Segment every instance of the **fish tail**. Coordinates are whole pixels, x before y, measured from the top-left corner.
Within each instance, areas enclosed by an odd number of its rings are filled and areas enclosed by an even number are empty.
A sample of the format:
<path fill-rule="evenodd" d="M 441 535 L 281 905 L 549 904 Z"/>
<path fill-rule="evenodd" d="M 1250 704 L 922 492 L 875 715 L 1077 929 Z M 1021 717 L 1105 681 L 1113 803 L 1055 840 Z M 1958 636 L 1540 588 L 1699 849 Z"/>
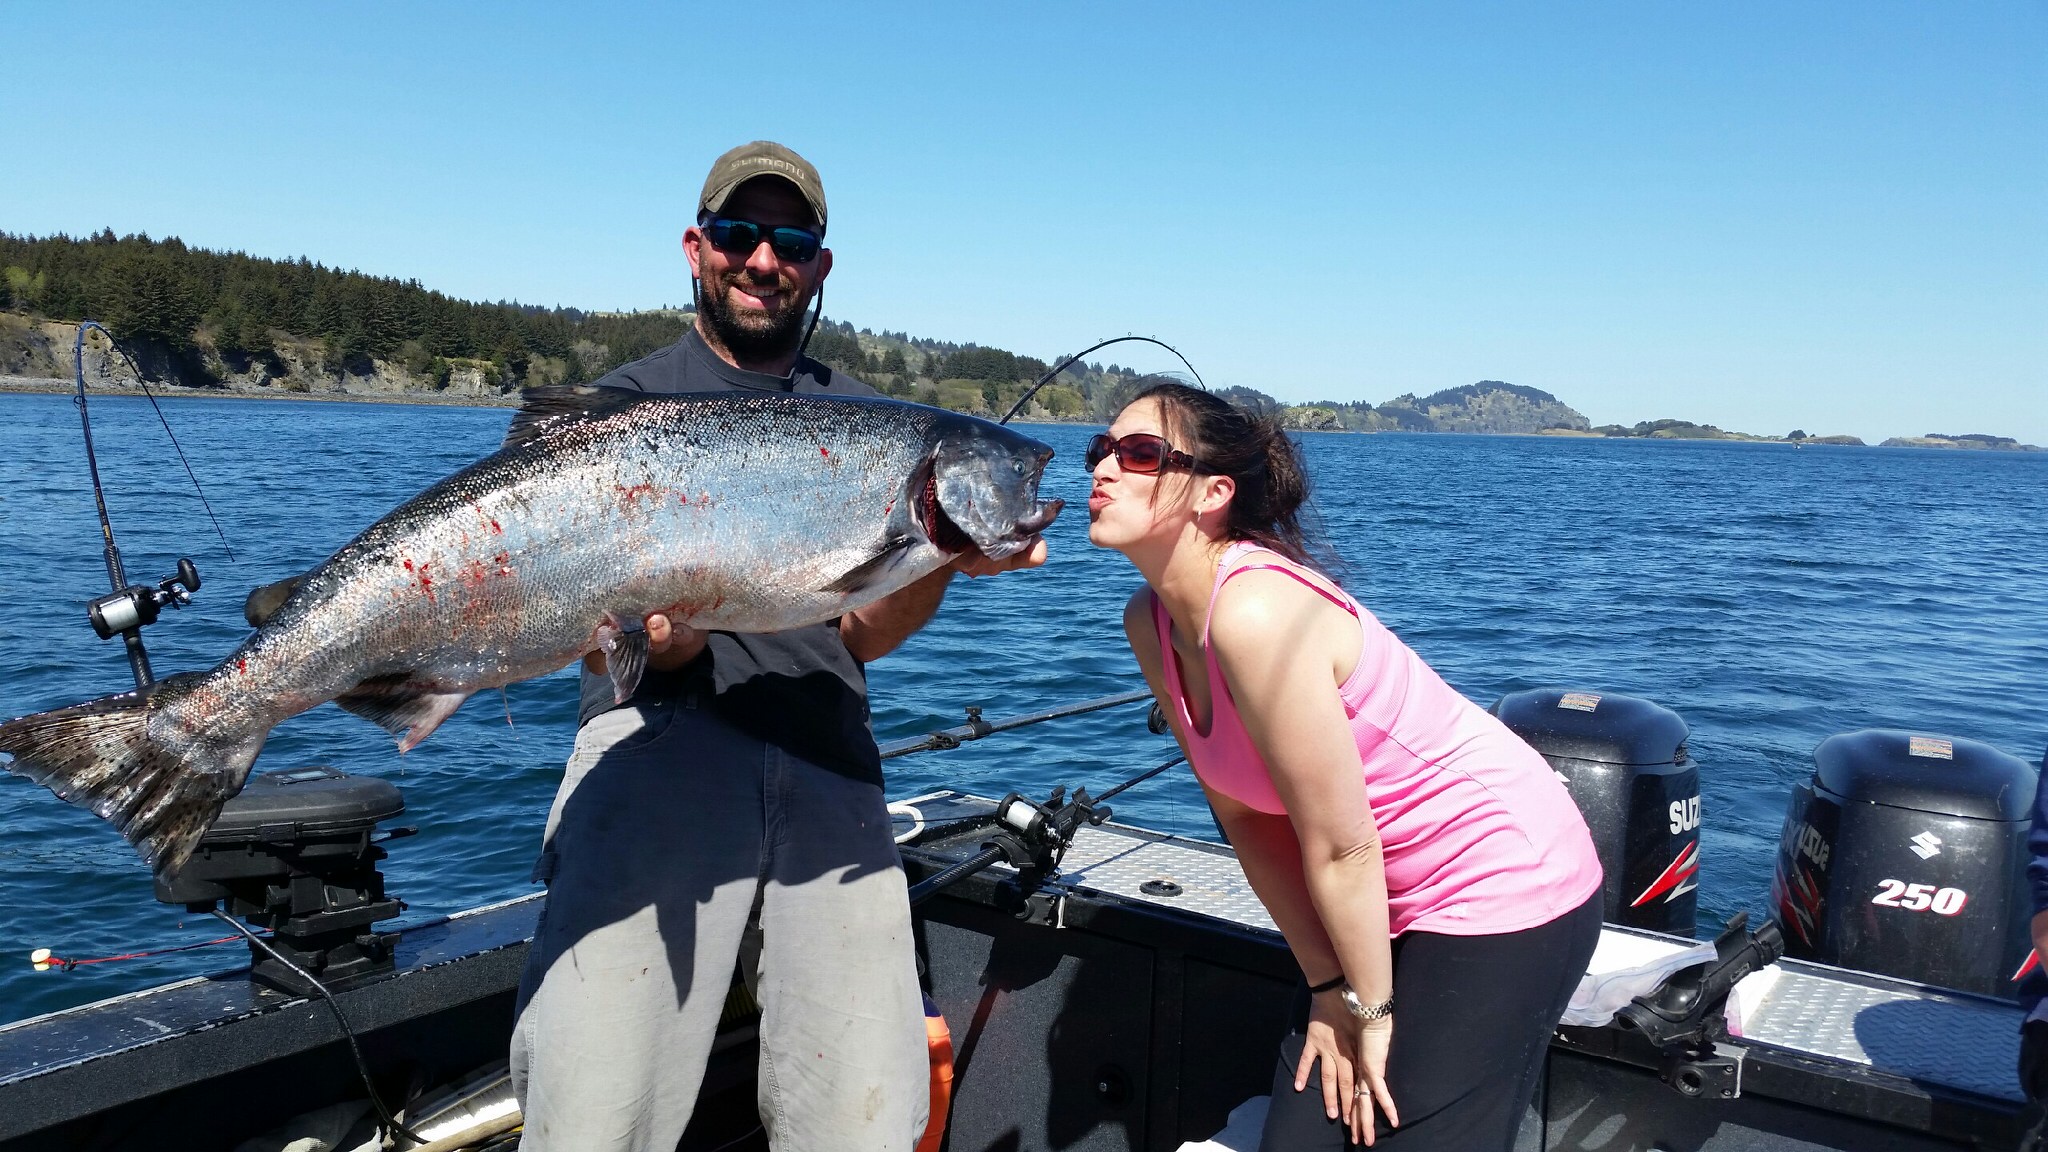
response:
<path fill-rule="evenodd" d="M 164 679 L 145 689 L 22 717 L 0 725 L 0 751 L 12 756 L 6 767 L 113 823 L 159 875 L 170 877 L 182 868 L 229 798 L 239 791 L 268 732 L 267 726 L 253 732 L 207 712 L 193 690 L 207 678 L 202 674 L 185 674 Z"/>

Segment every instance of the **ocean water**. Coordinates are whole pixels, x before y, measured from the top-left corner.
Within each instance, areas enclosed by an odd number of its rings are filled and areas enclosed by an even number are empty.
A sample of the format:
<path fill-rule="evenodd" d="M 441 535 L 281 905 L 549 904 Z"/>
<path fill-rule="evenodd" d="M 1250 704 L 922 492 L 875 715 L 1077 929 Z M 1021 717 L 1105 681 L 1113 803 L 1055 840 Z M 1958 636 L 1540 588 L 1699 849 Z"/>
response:
<path fill-rule="evenodd" d="M 1550 685 L 1649 696 L 1688 720 L 1704 793 L 1701 920 L 1716 924 L 1738 908 L 1762 912 L 1784 800 L 1820 741 L 1836 732 L 1881 725 L 1975 738 L 2036 763 L 2048 744 L 2048 455 L 1492 436 L 1304 436 L 1323 532 L 1346 564 L 1346 585 L 1457 688 L 1483 704 L 1505 692 Z M 162 404 L 235 554 L 230 561 L 146 400 L 105 397 L 91 407 L 102 475 L 130 578 L 158 579 L 189 554 L 206 581 L 194 604 L 145 633 L 157 675 L 210 666 L 240 641 L 244 592 L 316 563 L 406 496 L 496 447 L 508 417 L 504 410 L 279 401 L 171 400 Z M 318 763 L 395 780 L 420 835 L 392 844 L 388 888 L 411 905 L 404 922 L 522 893 L 574 727 L 574 682 L 565 672 L 474 700 L 421 747 L 401 758 L 383 732 L 327 706 L 290 720 L 273 734 L 258 769 Z M 870 671 L 878 737 L 885 742 L 957 723 L 969 704 L 998 717 L 1141 686 L 1120 632 L 1120 606 L 1137 581 L 1120 557 L 1087 545 L 1080 449 L 1091 429 L 1050 425 L 1031 430 L 1059 449 L 1046 489 L 1070 500 L 1045 569 L 954 585 L 937 620 Z M 110 827 L 22 779 L 0 776 L 0 1021 L 19 1018 L 239 963 L 236 945 L 39 973 L 28 965 L 31 948 L 88 959 L 219 937 L 218 922 L 154 903 L 146 868 Z M 132 688 L 123 650 L 89 631 L 83 605 L 107 588 L 76 409 L 66 397 L 0 395 L 0 717 Z M 1128 707 L 890 762 L 892 797 L 953 785 L 991 795 L 1085 784 L 1097 791 L 1171 755 L 1170 741 L 1145 732 L 1142 707 Z M 1183 767 L 1118 797 L 1117 818 L 1187 835 L 1215 835 L 1194 781 Z"/>

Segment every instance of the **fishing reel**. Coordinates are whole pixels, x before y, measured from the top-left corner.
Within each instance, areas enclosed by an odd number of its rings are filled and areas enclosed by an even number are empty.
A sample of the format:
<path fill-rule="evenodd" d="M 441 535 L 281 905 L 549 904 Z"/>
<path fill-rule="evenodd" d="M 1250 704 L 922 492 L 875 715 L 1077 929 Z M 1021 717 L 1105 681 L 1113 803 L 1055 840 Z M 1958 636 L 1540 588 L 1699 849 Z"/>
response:
<path fill-rule="evenodd" d="M 997 806 L 997 827 L 985 848 L 1001 848 L 1007 861 L 1020 871 L 1020 884 L 1028 890 L 1036 888 L 1048 876 L 1056 871 L 1081 824 L 1099 825 L 1111 817 L 1113 810 L 1090 797 L 1085 788 L 1079 788 L 1068 801 L 1064 785 L 1055 788 L 1046 804 L 1037 804 L 1016 793 L 1009 793 Z"/>
<path fill-rule="evenodd" d="M 998 863 L 1007 863 L 1018 871 L 1012 889 L 1021 906 L 1020 919 L 1028 914 L 1030 897 L 1057 869 L 1080 826 L 1099 825 L 1110 818 L 1113 810 L 1080 787 L 1069 799 L 1064 786 L 1056 787 L 1043 805 L 1012 791 L 997 803 L 993 820 L 984 833 L 979 853 L 945 868 L 909 888 L 911 906 L 918 906 L 945 888 Z"/>
<path fill-rule="evenodd" d="M 163 578 L 154 586 L 138 583 L 95 599 L 87 605 L 88 619 L 97 635 L 104 640 L 137 630 L 156 621 L 165 607 L 180 608 L 190 603 L 192 594 L 201 588 L 201 579 L 195 564 L 188 558 L 181 557 L 177 562 L 175 574 Z"/>

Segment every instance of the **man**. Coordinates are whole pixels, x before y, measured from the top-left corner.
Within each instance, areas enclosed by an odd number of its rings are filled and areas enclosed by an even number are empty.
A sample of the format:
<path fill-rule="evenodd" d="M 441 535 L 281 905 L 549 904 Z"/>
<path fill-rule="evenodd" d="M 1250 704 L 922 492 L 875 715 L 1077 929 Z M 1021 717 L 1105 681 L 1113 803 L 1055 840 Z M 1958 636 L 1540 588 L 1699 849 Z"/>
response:
<path fill-rule="evenodd" d="M 2028 839 L 2029 858 L 2026 875 L 2034 913 L 2029 924 L 2034 956 L 2018 991 L 2021 1006 L 2028 1011 L 2021 1024 L 2021 1045 L 2018 1066 L 2019 1083 L 2032 1110 L 2030 1127 L 2018 1146 L 2024 1152 L 2041 1152 L 2048 1144 L 2048 1060 L 2048 786 L 2038 787 Z M 2048 756 L 2043 756 L 2043 776 L 2048 778 Z"/>
<path fill-rule="evenodd" d="M 763 1124 L 778 1150 L 910 1149 L 924 1126 L 929 1076 L 907 898 L 883 800 L 878 750 L 869 727 L 863 665 L 889 652 L 935 613 L 952 568 L 834 622 L 770 635 L 707 634 L 649 616 L 650 670 L 631 700 L 615 708 L 601 653 L 585 661 L 580 732 L 547 826 L 536 874 L 550 889 L 522 983 L 511 1059 L 529 1149 L 673 1149 L 689 1120 L 749 918 L 758 922 L 757 994 L 762 1011 L 758 1100 Z M 778 391 L 840 396 L 872 396 L 873 389 L 802 355 L 808 308 L 832 268 L 825 197 L 815 168 L 784 146 L 757 141 L 728 151 L 713 164 L 683 246 L 699 290 L 697 320 L 677 344 L 614 371 L 598 383 L 653 392 Z M 1003 563 L 970 554 L 952 566 L 973 576 L 1043 563 L 1043 541 Z"/>

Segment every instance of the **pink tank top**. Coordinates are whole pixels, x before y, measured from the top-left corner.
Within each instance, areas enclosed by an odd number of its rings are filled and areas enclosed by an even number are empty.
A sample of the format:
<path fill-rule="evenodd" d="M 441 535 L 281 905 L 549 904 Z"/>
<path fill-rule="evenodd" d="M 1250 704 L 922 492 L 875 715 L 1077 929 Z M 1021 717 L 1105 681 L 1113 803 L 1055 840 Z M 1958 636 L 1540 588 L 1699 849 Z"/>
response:
<path fill-rule="evenodd" d="M 1393 934 L 1420 931 L 1452 935 L 1502 934 L 1541 925 L 1577 908 L 1601 889 L 1602 872 L 1583 818 L 1557 775 L 1538 754 L 1491 715 L 1460 695 L 1349 595 L 1269 551 L 1242 543 L 1229 548 L 1220 562 L 1209 608 L 1227 580 L 1245 570 L 1283 571 L 1339 605 L 1359 621 L 1363 642 L 1358 665 L 1339 690 L 1357 747 L 1368 800 L 1381 837 Z M 1156 595 L 1152 598 L 1166 685 L 1188 740 L 1191 763 L 1206 786 L 1266 814 L 1286 811 L 1209 650 L 1206 625 L 1200 641 L 1213 709 L 1209 729 L 1201 732 L 1190 715 L 1167 613 Z M 1263 553 L 1259 561 L 1243 562 L 1251 552 Z"/>

